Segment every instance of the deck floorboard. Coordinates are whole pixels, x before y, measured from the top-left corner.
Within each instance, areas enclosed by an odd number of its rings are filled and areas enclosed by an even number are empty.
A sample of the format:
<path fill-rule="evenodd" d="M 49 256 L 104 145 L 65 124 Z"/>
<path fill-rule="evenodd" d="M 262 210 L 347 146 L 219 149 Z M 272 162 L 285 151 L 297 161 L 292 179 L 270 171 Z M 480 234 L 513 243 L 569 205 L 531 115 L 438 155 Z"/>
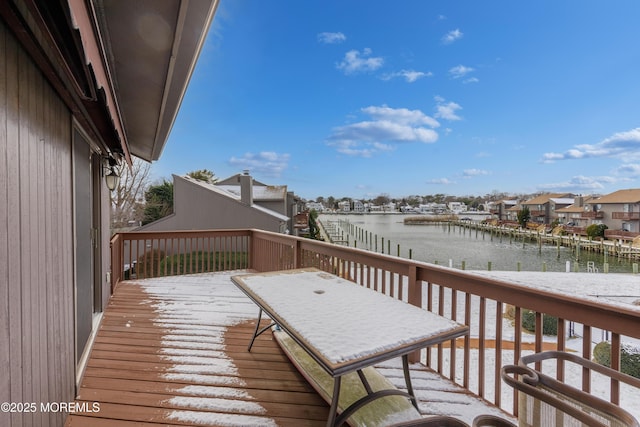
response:
<path fill-rule="evenodd" d="M 257 339 L 251 352 L 246 350 L 257 320 L 257 307 L 234 286 L 230 279 L 231 273 L 217 273 L 123 282 L 118 285 L 104 313 L 86 365 L 76 400 L 80 410 L 67 416 L 65 427 L 134 427 L 202 425 L 251 426 L 318 426 L 325 425 L 329 410 L 328 406 L 289 361 L 270 334 L 266 333 Z M 469 405 L 478 405 L 478 412 L 486 412 L 476 398 L 459 388 L 445 390 L 448 412 L 465 412 Z M 438 383 L 437 374 L 419 367 L 413 371 L 419 377 L 414 382 L 417 392 Z M 399 363 L 380 366 L 397 386 L 403 386 L 402 372 Z M 432 413 L 435 402 L 422 401 L 420 405 L 424 413 Z M 462 409 L 450 409 L 457 402 Z M 438 401 L 442 400 L 443 393 L 439 390 Z"/>

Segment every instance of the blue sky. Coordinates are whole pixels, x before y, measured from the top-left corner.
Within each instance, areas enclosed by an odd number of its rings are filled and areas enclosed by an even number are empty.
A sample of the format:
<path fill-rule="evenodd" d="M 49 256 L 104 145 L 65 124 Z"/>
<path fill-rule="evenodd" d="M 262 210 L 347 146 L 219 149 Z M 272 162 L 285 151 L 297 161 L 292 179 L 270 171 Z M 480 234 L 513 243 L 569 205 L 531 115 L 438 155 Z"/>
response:
<path fill-rule="evenodd" d="M 396 197 L 442 193 L 450 195 L 483 195 L 497 191 L 517 194 L 541 191 L 604 194 L 620 189 L 640 187 L 640 2 L 636 0 L 449 1 L 400 0 L 396 2 L 365 0 L 222 0 L 163 155 L 151 168 L 156 178 L 207 168 L 221 179 L 248 169 L 255 178 L 268 184 L 284 185 L 303 198 L 329 197 L 373 198 L 384 193 Z"/>

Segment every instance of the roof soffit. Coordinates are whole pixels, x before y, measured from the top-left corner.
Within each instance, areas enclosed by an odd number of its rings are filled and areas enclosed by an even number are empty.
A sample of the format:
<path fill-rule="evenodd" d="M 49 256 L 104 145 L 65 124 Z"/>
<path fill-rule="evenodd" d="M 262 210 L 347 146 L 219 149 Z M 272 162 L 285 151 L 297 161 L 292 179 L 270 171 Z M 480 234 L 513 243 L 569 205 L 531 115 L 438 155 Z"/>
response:
<path fill-rule="evenodd" d="M 95 11 L 108 64 L 129 144 L 131 153 L 148 161 L 158 160 L 169 135 L 219 0 L 140 0 L 132 1 L 110 0 L 94 0 Z"/>

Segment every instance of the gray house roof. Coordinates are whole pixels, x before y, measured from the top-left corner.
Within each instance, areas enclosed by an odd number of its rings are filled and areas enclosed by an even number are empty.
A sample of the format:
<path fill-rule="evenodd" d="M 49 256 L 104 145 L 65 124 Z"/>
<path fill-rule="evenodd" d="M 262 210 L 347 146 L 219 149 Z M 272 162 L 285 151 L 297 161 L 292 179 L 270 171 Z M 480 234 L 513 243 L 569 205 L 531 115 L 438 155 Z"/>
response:
<path fill-rule="evenodd" d="M 274 201 L 280 200 L 284 201 L 286 199 L 287 191 L 287 185 L 276 186 L 258 185 L 253 185 L 253 199 L 265 201 L 269 200 Z M 239 185 L 216 185 L 214 186 L 229 193 L 240 196 L 241 189 Z"/>
<path fill-rule="evenodd" d="M 221 186 L 194 179 L 189 176 L 174 176 L 174 181 L 176 177 L 187 180 L 208 190 L 216 193 L 222 196 L 227 197 L 241 203 L 241 194 L 239 186 Z M 274 211 L 263 207 L 254 203 L 251 208 L 258 210 L 279 219 L 283 221 L 288 221 L 289 217 L 286 216 Z M 254 199 L 269 199 L 264 196 L 270 194 L 266 191 L 261 191 L 264 189 L 273 188 L 270 186 L 254 186 L 253 189 Z M 285 196 L 286 194 L 286 186 L 285 188 Z M 273 194 L 277 196 L 277 192 Z M 279 201 L 281 198 L 277 198 Z"/>

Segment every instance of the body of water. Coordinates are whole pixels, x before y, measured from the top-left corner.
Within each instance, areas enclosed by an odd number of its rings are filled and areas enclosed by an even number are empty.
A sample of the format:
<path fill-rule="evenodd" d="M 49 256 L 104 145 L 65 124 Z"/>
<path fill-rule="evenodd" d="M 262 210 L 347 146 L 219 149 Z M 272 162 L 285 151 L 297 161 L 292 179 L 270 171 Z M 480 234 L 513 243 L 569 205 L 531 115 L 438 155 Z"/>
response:
<path fill-rule="evenodd" d="M 604 258 L 602 254 L 581 250 L 577 262 L 575 251 L 571 248 L 546 245 L 538 246 L 539 243 L 512 239 L 507 236 L 493 235 L 446 224 L 432 225 L 404 225 L 405 215 L 393 214 L 379 214 L 349 215 L 335 214 L 337 215 L 320 215 L 320 221 L 326 226 L 349 223 L 352 227 L 339 227 L 347 236 L 349 228 L 356 233 L 348 236 L 349 246 L 353 247 L 355 238 L 357 248 L 376 250 L 393 255 L 398 255 L 398 245 L 400 245 L 400 257 L 409 258 L 410 248 L 412 259 L 458 268 L 462 268 L 463 261 L 467 270 L 487 270 L 490 262 L 492 270 L 514 271 L 519 269 L 526 271 L 565 271 L 569 261 L 573 272 L 577 265 L 578 271 L 587 272 L 587 262 L 591 261 L 599 271 L 603 272 Z M 632 273 L 632 261 L 608 256 L 609 272 L 624 273 Z M 375 239 L 377 234 L 377 247 Z M 382 241 L 384 237 L 384 249 Z"/>

